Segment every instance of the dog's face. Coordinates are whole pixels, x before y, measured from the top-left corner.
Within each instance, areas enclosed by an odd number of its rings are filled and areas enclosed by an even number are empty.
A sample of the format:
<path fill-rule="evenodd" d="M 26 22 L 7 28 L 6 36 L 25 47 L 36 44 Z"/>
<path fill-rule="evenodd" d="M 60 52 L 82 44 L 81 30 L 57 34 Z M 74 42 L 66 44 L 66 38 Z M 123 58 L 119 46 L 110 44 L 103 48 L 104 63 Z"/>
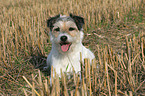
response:
<path fill-rule="evenodd" d="M 81 17 L 72 15 L 71 13 L 70 16 L 62 16 L 58 15 L 47 20 L 47 25 L 50 29 L 50 38 L 53 45 L 54 43 L 56 48 L 57 47 L 59 51 L 64 53 L 65 52 L 72 51 L 75 45 L 79 43 L 81 43 L 81 42 L 83 38 L 83 36 L 82 27 L 84 23 L 84 19 Z"/>

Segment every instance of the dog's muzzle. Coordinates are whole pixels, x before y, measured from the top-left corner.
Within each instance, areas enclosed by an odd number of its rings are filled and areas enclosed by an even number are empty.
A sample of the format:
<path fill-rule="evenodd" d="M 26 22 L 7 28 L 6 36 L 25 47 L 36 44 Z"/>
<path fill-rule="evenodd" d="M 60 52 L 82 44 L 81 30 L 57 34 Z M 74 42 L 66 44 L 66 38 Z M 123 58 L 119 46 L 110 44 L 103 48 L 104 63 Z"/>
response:
<path fill-rule="evenodd" d="M 67 36 L 63 35 L 65 36 L 61 36 L 60 38 L 61 42 L 60 41 L 61 49 L 64 53 L 65 52 L 68 51 L 71 45 L 71 44 L 72 43 L 68 42 L 67 38 L 68 40 Z"/>

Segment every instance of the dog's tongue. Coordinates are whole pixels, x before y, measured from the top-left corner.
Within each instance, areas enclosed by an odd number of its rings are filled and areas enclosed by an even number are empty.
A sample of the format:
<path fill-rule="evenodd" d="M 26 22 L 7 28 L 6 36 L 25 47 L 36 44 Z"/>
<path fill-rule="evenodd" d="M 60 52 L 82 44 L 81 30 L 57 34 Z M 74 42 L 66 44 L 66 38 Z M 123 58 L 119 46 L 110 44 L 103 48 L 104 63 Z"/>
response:
<path fill-rule="evenodd" d="M 61 46 L 61 50 L 64 52 L 68 51 L 70 44 L 65 44 Z"/>

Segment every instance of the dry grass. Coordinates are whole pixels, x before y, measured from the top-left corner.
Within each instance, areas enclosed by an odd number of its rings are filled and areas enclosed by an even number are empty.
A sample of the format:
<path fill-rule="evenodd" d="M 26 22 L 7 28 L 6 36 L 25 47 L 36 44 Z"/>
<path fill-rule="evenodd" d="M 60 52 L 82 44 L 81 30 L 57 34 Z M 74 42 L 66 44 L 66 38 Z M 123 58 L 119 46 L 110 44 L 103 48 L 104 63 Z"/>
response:
<path fill-rule="evenodd" d="M 34 76 L 32 76 L 32 84 L 27 80 L 25 76 L 23 76 L 23 77 L 30 87 L 28 87 L 24 89 L 26 93 L 30 95 L 31 94 L 36 94 L 39 96 L 91 96 L 96 96 L 100 95 L 113 96 L 118 96 L 116 95 L 123 96 L 121 95 L 130 96 L 136 95 L 140 96 L 145 95 L 145 87 L 144 89 L 145 83 L 145 71 L 144 73 L 145 67 L 145 61 L 144 63 L 145 57 L 144 58 L 145 53 L 143 51 L 143 43 L 145 43 L 145 39 L 143 39 L 142 34 L 139 42 L 135 37 L 134 35 L 132 39 L 128 40 L 127 36 L 126 38 L 126 52 L 121 51 L 123 52 L 120 54 L 116 54 L 116 53 L 112 51 L 112 49 L 107 46 L 103 49 L 102 48 L 101 50 L 99 46 L 97 46 L 98 50 L 98 54 L 97 55 L 98 59 L 97 60 L 93 60 L 94 63 L 90 66 L 89 60 L 87 59 L 84 60 L 84 66 L 81 62 L 82 69 L 81 67 L 81 72 L 82 76 L 81 77 L 81 82 L 79 74 L 72 73 L 68 74 L 72 76 L 69 76 L 63 72 L 61 75 L 63 77 L 59 78 L 55 72 L 55 77 L 51 77 L 52 86 L 50 83 L 50 78 L 49 76 L 47 77 L 41 74 L 39 69 L 38 72 L 39 75 L 34 78 Z M 32 91 L 32 92 L 27 91 L 30 90 L 31 87 Z M 134 45 L 136 46 L 131 46 Z M 41 78 L 43 77 L 44 79 Z"/>
<path fill-rule="evenodd" d="M 45 76 L 39 72 L 41 70 L 37 70 L 39 75 L 35 75 L 35 79 L 32 73 L 32 76 L 31 83 L 27 80 L 25 76 L 23 76 L 23 77 L 28 84 L 27 88 L 23 88 L 23 90 L 26 96 L 29 95 L 35 96 L 36 93 L 39 96 L 99 96 L 97 95 L 115 96 L 119 95 L 120 96 L 124 95 L 127 96 L 131 96 L 136 95 L 141 96 L 145 95 L 145 71 L 144 73 L 145 67 L 145 41 L 144 34 L 140 34 L 139 39 L 135 38 L 135 34 L 129 41 L 127 36 L 126 38 L 126 49 L 124 53 L 123 49 L 120 54 L 116 54 L 112 49 L 107 46 L 103 49 L 98 46 L 97 47 L 98 51 L 97 52 L 97 58 L 91 66 L 90 66 L 88 58 L 84 60 L 84 66 L 81 62 L 82 69 L 81 67 L 81 72 L 82 76 L 80 82 L 80 78 L 79 74 L 72 73 L 68 74 L 62 73 L 62 78 L 59 78 L 56 74 L 55 77 L 51 77 L 51 80 L 52 84 L 50 84 L 50 78 L 49 76 Z"/>
<path fill-rule="evenodd" d="M 145 50 L 145 39 L 144 41 L 145 33 L 145 23 L 142 23 L 145 21 L 144 6 L 144 0 L 91 0 L 93 1 L 87 0 L 32 0 L 1 0 L 4 1 L 0 3 L 0 25 L 0 76 L 0 95 L 20 95 L 24 94 L 27 95 L 31 94 L 35 94 L 36 90 L 40 94 L 62 94 L 68 95 L 73 94 L 77 96 L 80 94 L 85 96 L 86 94 L 99 95 L 128 95 L 144 95 L 145 87 L 144 89 L 145 83 L 145 72 L 144 74 L 145 66 L 144 56 Z M 33 66 L 40 68 L 44 66 L 45 60 L 51 48 L 48 33 L 49 30 L 46 27 L 46 20 L 51 16 L 56 15 L 60 13 L 65 14 L 73 13 L 84 17 L 86 22 L 84 27 L 86 35 L 84 40 L 84 44 L 92 49 L 96 56 L 96 63 L 89 67 L 85 67 L 83 76 L 80 82 L 77 74 L 73 74 L 71 79 L 68 81 L 65 74 L 61 79 L 54 78 L 54 83 L 51 89 L 48 82 L 50 79 L 45 76 L 41 76 L 39 71 L 39 77 Z M 32 84 L 32 88 L 36 89 L 35 91 L 26 87 L 28 87 L 22 76 L 25 76 Z M 97 64 L 99 67 L 99 71 L 96 67 Z M 103 48 L 105 44 L 107 47 Z M 32 72 L 33 76 L 31 77 Z"/>

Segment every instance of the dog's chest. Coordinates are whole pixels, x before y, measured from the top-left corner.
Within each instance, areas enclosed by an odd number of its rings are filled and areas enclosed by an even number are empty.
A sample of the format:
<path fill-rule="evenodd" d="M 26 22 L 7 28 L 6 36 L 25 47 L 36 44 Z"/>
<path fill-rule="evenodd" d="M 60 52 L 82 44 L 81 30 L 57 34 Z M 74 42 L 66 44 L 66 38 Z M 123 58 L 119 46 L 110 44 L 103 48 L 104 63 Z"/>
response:
<path fill-rule="evenodd" d="M 60 74 L 60 69 L 62 69 L 62 72 L 72 72 L 74 67 L 75 72 L 76 72 L 80 71 L 81 67 L 80 69 L 80 57 L 77 57 L 80 55 L 78 54 L 79 55 L 69 56 L 63 56 L 65 57 L 62 56 L 52 57 L 52 66 L 55 68 L 56 72 Z"/>

